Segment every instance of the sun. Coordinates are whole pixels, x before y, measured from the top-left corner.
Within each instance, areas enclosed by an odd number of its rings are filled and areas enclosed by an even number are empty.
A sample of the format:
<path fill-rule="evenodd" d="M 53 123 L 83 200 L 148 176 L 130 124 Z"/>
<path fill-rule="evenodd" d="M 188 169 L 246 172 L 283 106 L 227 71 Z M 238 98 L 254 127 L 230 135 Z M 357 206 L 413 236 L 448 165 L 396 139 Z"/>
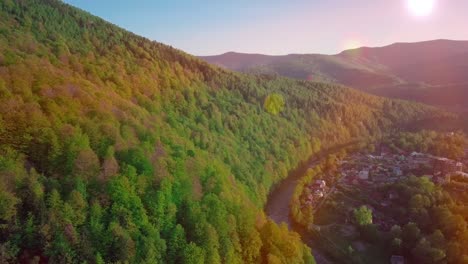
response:
<path fill-rule="evenodd" d="M 362 44 L 359 40 L 355 39 L 349 39 L 344 42 L 344 46 L 343 44 L 345 50 L 357 49 L 358 48 L 362 46 Z"/>
<path fill-rule="evenodd" d="M 410 12 L 414 15 L 419 17 L 426 16 L 430 15 L 432 12 L 434 8 L 436 0 L 407 0 L 407 6 Z"/>

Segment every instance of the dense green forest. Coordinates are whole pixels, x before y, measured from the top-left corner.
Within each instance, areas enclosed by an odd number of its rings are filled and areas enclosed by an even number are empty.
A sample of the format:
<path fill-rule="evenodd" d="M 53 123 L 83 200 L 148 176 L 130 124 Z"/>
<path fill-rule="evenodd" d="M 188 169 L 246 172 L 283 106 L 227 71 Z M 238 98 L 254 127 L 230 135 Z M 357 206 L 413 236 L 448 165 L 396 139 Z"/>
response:
<path fill-rule="evenodd" d="M 381 240 L 382 237 L 386 237 L 387 247 L 395 254 L 403 254 L 416 263 L 461 263 L 468 263 L 468 251 L 466 246 L 468 242 L 468 236 L 467 221 L 468 213 L 466 204 L 467 200 L 454 195 L 440 187 L 435 185 L 426 177 L 415 177 L 413 176 L 402 182 L 391 186 L 387 186 L 384 191 L 393 191 L 398 194 L 397 205 L 392 207 L 388 214 L 393 216 L 399 220 L 400 225 L 394 225 L 387 235 L 379 234 L 374 236 L 374 240 Z"/>
<path fill-rule="evenodd" d="M 426 130 L 422 130 L 418 132 L 400 132 L 392 135 L 384 141 L 393 149 L 398 148 L 408 151 L 415 151 L 433 154 L 433 155 L 447 157 L 453 159 L 462 159 L 465 155 L 465 150 L 468 144 L 467 136 L 462 131 L 445 133 Z"/>
<path fill-rule="evenodd" d="M 353 138 L 386 133 L 410 122 L 440 116 L 437 110 L 421 105 L 369 96 L 343 87 L 267 76 L 253 77 L 217 68 L 173 48 L 140 37 L 57 0 L 1 0 L 0 8 L 0 263 L 12 263 L 29 259 L 63 263 L 314 263 L 310 249 L 303 245 L 298 235 L 278 226 L 264 216 L 262 209 L 271 186 L 287 176 L 288 171 L 321 148 L 348 141 Z M 272 114 L 263 108 L 272 93 L 279 103 Z"/>

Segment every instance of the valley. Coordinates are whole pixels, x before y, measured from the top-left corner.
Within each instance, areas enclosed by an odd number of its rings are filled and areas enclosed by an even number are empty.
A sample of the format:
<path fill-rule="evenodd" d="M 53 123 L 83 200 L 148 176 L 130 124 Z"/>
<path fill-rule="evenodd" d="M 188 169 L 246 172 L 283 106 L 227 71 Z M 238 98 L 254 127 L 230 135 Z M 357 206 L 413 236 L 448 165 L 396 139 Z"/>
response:
<path fill-rule="evenodd" d="M 345 148 L 356 144 L 356 142 L 352 142 L 350 143 L 338 146 L 323 151 L 313 156 L 308 160 L 304 162 L 294 170 L 290 172 L 287 178 L 275 185 L 269 195 L 264 209 L 269 218 L 276 222 L 279 225 L 284 224 L 290 229 L 300 234 L 303 241 L 310 247 L 314 248 L 313 253 L 316 263 L 323 264 L 332 263 L 331 259 L 325 255 L 327 253 L 322 251 L 318 248 L 314 247 L 318 242 L 311 238 L 306 229 L 300 225 L 299 225 L 291 218 L 290 209 L 290 203 L 296 188 L 299 183 L 301 178 L 304 176 L 308 169 L 317 166 L 323 158 L 330 154 L 336 153 Z"/>
<path fill-rule="evenodd" d="M 414 44 L 396 44 L 378 49 L 364 48 L 344 52 L 337 55 L 291 55 L 278 58 L 264 55 L 226 54 L 230 66 L 208 62 L 187 52 L 134 33 L 142 30 L 162 30 L 154 36 L 166 40 L 163 33 L 185 35 L 187 44 L 203 36 L 182 34 L 183 27 L 171 26 L 187 18 L 190 26 L 201 26 L 191 18 L 215 10 L 247 10 L 220 8 L 221 2 L 207 6 L 205 2 L 180 4 L 153 2 L 92 2 L 49 0 L 2 0 L 0 9 L 0 263 L 96 263 L 238 264 L 242 263 L 295 264 L 366 262 L 388 260 L 389 254 L 383 245 L 400 243 L 392 254 L 425 263 L 439 262 L 458 263 L 466 261 L 466 211 L 465 204 L 466 175 L 458 163 L 466 163 L 465 116 L 450 110 L 465 108 L 465 42 L 440 40 Z M 420 88 L 412 98 L 390 94 L 383 97 L 365 93 L 389 86 L 413 92 L 414 82 Z M 145 18 L 159 20 L 140 27 L 122 28 L 113 20 L 124 16 L 130 24 Z M 379 207 L 391 191 L 398 192 L 400 198 L 393 203 L 399 209 L 395 213 Z M 414 237 L 406 238 L 399 232 L 391 233 L 390 223 L 414 231 Z M 431 160 L 420 168 L 410 168 L 416 159 L 440 160 L 436 167 Z M 374 201 L 369 199 L 375 192 L 383 194 Z M 428 222 L 428 217 L 437 219 L 435 227 Z M 88 9 L 108 15 L 95 16 Z"/>

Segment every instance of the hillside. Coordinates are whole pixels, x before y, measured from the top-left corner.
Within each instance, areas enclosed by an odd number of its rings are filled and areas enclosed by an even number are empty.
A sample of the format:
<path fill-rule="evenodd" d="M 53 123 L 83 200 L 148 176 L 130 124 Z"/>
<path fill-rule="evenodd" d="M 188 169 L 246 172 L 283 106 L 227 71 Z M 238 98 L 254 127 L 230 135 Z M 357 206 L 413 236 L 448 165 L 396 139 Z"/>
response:
<path fill-rule="evenodd" d="M 174 48 L 140 37 L 57 0 L 0 1 L 0 154 L 0 263 L 28 262 L 74 263 L 314 263 L 313 257 L 298 235 L 278 226 L 264 216 L 262 208 L 270 189 L 301 161 L 323 148 L 356 138 L 382 134 L 414 122 L 445 116 L 435 109 L 418 104 L 375 97 L 344 87 L 276 77 L 244 75 L 215 67 Z M 263 108 L 265 99 L 274 94 L 285 101 L 284 109 L 276 116 Z"/>
<path fill-rule="evenodd" d="M 307 80 L 329 81 L 350 86 L 371 93 L 390 97 L 417 101 L 434 105 L 455 108 L 467 108 L 468 88 L 468 41 L 437 40 L 417 43 L 398 43 L 379 48 L 369 48 L 365 47 L 352 50 L 348 50 L 336 55 L 325 55 L 313 54 L 277 56 L 256 55 L 229 53 L 217 56 L 200 57 L 211 63 L 237 71 L 266 74 L 276 74 L 288 77 Z"/>

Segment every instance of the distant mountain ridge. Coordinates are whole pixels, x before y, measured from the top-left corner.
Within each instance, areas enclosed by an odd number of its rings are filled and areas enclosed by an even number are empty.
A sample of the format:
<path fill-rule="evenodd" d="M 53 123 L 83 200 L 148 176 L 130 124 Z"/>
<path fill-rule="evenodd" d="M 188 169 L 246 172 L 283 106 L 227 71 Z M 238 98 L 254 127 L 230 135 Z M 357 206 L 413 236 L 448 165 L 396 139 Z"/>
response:
<path fill-rule="evenodd" d="M 216 67 L 172 47 L 141 37 L 58 0 L 0 0 L 0 263 L 259 263 L 315 263 L 311 252 L 298 235 L 266 217 L 263 210 L 269 191 L 305 159 L 329 147 L 402 129 L 419 122 L 456 117 L 438 109 L 415 103 L 372 96 L 342 86 L 276 77 L 241 74 Z M 281 113 L 271 111 L 265 103 L 271 95 L 281 101 Z"/>
<path fill-rule="evenodd" d="M 417 101 L 440 106 L 447 106 L 468 107 L 468 54 L 468 41 L 442 40 L 429 41 L 412 43 L 397 43 L 382 47 L 373 48 L 365 47 L 344 51 L 335 55 L 309 54 L 292 54 L 280 56 L 275 56 L 256 54 L 246 54 L 231 52 L 216 56 L 205 56 L 199 57 L 208 62 L 219 66 L 238 71 L 257 74 L 273 74 L 300 79 L 343 84 L 364 91 L 383 96 Z"/>

